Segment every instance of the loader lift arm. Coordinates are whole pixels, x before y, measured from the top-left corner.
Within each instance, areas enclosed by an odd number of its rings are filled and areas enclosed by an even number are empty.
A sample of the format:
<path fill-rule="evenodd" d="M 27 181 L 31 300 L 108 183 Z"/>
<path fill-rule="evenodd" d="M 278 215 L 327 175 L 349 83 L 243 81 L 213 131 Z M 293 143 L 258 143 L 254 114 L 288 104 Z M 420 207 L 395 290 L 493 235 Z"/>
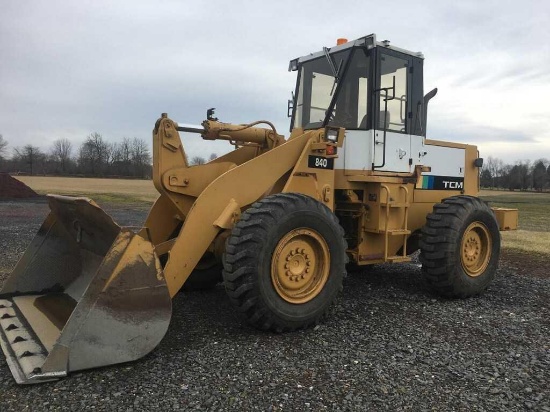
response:
<path fill-rule="evenodd" d="M 164 268 L 164 272 L 170 295 L 174 296 L 183 285 L 199 261 L 222 230 L 232 228 L 240 216 L 241 210 L 259 199 L 273 188 L 283 178 L 296 166 L 309 142 L 319 137 L 319 132 L 309 131 L 286 141 L 272 130 L 225 124 L 209 120 L 203 122 L 204 129 L 203 138 L 207 139 L 220 138 L 226 140 L 243 142 L 244 146 L 205 165 L 188 167 L 176 124 L 164 115 L 158 121 L 153 134 L 154 167 L 153 180 L 156 188 L 161 194 L 150 213 L 145 225 L 148 229 L 154 245 L 159 251 L 164 246 L 168 255 Z M 183 222 L 175 240 L 170 241 L 167 236 L 176 229 Z"/>

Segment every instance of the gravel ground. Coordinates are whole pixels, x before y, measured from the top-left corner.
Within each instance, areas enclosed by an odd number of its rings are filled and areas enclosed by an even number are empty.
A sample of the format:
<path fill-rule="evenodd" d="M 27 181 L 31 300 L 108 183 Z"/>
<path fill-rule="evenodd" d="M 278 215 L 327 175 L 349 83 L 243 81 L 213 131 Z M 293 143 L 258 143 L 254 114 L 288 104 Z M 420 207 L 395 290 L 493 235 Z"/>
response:
<path fill-rule="evenodd" d="M 466 300 L 444 300 L 429 294 L 421 282 L 419 264 L 381 265 L 371 270 L 349 275 L 345 282 L 343 296 L 328 319 L 315 329 L 280 335 L 256 331 L 243 324 L 233 310 L 221 286 L 209 292 L 180 293 L 174 300 L 174 312 L 170 329 L 158 348 L 146 357 L 136 362 L 73 374 L 60 381 L 31 386 L 16 386 L 4 358 L 0 354 L 0 407 L 2 411 L 77 409 L 115 410 L 186 409 L 209 410 L 482 410 L 550 410 L 550 278 L 532 276 L 503 262 L 496 281 L 484 296 Z M 15 263 L 47 213 L 45 201 L 0 202 L 0 283 Z M 121 224 L 139 225 L 146 215 L 147 207 L 106 205 L 106 210 Z"/>

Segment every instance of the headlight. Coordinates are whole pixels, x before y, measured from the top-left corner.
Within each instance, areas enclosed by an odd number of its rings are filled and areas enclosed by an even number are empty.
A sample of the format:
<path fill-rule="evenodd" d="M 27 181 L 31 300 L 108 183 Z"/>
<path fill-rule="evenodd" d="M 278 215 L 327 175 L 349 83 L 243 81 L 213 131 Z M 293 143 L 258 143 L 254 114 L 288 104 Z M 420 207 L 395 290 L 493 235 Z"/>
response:
<path fill-rule="evenodd" d="M 326 132 L 326 140 L 330 141 L 331 142 L 337 142 L 338 138 L 338 129 L 328 129 Z"/>

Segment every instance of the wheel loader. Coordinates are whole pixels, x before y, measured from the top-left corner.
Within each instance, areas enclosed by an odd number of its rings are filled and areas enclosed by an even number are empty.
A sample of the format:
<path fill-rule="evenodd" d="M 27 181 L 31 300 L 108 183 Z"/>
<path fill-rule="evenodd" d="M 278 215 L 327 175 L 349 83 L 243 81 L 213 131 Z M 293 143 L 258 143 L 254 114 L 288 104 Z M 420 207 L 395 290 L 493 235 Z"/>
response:
<path fill-rule="evenodd" d="M 351 41 L 339 40 L 337 45 L 290 61 L 290 70 L 297 73 L 296 89 L 288 106 L 292 132 L 286 140 L 268 120 L 239 125 L 219 122 L 211 109 L 200 127 L 182 126 L 164 114 L 155 123 L 153 133 L 153 183 L 160 194 L 140 231 L 118 226 L 92 199 L 49 195 L 49 214 L 0 291 L 0 341 L 10 369 L 17 383 L 37 383 L 65 377 L 69 372 L 136 360 L 153 350 L 168 330 L 172 309 L 171 300 L 188 281 L 212 285 L 221 280 L 234 307 L 251 326 L 280 333 L 314 325 L 325 315 L 342 288 L 346 267 L 411 261 L 411 254 L 419 249 L 423 275 L 433 291 L 444 296 L 464 298 L 483 292 L 495 277 L 500 251 L 500 230 L 517 228 L 517 209 L 491 209 L 477 196 L 482 162 L 476 146 L 426 138 L 428 103 L 438 90 L 423 94 L 423 55 L 377 41 L 374 34 Z M 236 149 L 206 164 L 189 167 L 179 132 L 197 133 L 207 140 L 221 139 L 231 142 Z"/>

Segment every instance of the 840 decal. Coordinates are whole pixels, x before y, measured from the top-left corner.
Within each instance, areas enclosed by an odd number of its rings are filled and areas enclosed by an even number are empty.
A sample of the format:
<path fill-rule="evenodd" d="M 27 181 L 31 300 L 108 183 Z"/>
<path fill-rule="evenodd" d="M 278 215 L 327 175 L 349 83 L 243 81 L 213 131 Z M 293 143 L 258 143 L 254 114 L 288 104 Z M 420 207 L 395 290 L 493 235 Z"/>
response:
<path fill-rule="evenodd" d="M 308 160 L 308 166 L 309 168 L 330 169 L 330 170 L 334 169 L 334 158 L 326 158 L 321 156 L 309 155 Z"/>

